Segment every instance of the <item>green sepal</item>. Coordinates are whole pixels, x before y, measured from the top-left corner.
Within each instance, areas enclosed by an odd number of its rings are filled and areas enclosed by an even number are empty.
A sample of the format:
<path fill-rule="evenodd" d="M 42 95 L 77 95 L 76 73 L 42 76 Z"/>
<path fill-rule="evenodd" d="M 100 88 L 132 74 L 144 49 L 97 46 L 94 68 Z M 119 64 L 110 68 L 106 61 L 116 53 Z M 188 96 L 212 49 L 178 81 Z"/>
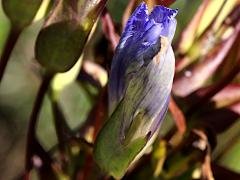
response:
<path fill-rule="evenodd" d="M 4 12 L 8 17 L 15 28 L 22 29 L 30 24 L 34 18 L 42 2 L 42 0 L 3 0 L 2 3 Z"/>
<path fill-rule="evenodd" d="M 73 20 L 69 20 L 67 21 L 63 21 L 52 24 L 42 29 L 38 36 L 36 43 L 35 51 L 36 57 L 40 64 L 50 71 L 55 72 L 65 72 L 72 68 L 79 58 L 81 54 L 87 39 L 88 33 L 89 32 L 85 32 L 80 24 Z"/>
<path fill-rule="evenodd" d="M 147 143 L 147 137 L 138 138 L 134 140 L 128 144 L 122 142 L 120 135 L 121 127 L 121 122 L 119 118 L 122 111 L 122 101 L 118 107 L 104 126 L 101 130 L 97 137 L 94 147 L 94 158 L 97 164 L 105 171 L 111 175 L 115 178 L 119 179 L 124 176 L 124 175 L 131 164 Z"/>

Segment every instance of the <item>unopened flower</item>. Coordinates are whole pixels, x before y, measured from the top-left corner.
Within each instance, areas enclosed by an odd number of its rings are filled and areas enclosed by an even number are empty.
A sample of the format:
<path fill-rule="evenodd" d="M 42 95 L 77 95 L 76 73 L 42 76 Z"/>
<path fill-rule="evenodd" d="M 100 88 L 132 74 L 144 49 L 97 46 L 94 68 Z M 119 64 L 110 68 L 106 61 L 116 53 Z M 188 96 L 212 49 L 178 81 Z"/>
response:
<path fill-rule="evenodd" d="M 95 145 L 94 153 L 95 159 L 100 167 L 115 177 L 119 178 L 123 176 L 129 166 L 137 159 L 141 156 L 147 146 L 150 145 L 156 135 L 162 121 L 167 111 L 174 73 L 175 61 L 174 55 L 171 44 L 176 28 L 176 22 L 175 17 L 178 11 L 161 6 L 156 6 L 149 15 L 146 4 L 142 3 L 135 11 L 128 21 L 119 43 L 116 49 L 112 64 L 109 83 L 109 109 L 111 116 L 98 135 Z"/>

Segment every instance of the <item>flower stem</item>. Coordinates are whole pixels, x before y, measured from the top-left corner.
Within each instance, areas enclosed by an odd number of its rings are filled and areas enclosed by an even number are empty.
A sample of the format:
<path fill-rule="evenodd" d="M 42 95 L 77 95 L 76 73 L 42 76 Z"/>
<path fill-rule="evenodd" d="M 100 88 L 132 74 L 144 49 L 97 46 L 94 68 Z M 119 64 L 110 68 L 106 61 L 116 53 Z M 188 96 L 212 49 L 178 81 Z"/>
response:
<path fill-rule="evenodd" d="M 52 109 L 55 128 L 58 140 L 58 145 L 61 157 L 61 159 L 64 163 L 66 161 L 67 145 L 66 143 L 68 138 L 71 137 L 71 130 L 67 123 L 67 121 L 61 108 L 59 104 L 59 100 L 57 95 L 54 95 L 59 92 L 55 92 L 52 88 L 49 94 L 49 95 L 51 102 Z"/>
<path fill-rule="evenodd" d="M 32 164 L 31 159 L 34 152 L 34 141 L 36 137 L 36 132 L 38 116 L 43 102 L 44 96 L 46 93 L 48 89 L 50 83 L 54 75 L 53 73 L 49 73 L 45 74 L 44 78 L 41 84 L 36 98 L 35 101 L 30 118 L 27 136 L 26 152 L 25 171 L 25 177 L 29 177 L 28 174 L 32 167 Z"/>
<path fill-rule="evenodd" d="M 19 36 L 22 31 L 18 29 L 13 26 L 10 27 L 10 32 L 7 39 L 2 55 L 0 61 L 0 83 L 1 83 L 6 67 L 11 54 L 14 47 Z"/>

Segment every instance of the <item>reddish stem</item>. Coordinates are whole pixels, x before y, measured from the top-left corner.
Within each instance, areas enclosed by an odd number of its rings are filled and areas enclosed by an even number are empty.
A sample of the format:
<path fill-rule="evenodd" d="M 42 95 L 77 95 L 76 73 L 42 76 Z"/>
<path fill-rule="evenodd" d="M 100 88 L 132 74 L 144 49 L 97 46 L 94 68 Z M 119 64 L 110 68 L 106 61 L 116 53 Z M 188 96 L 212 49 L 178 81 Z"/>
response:
<path fill-rule="evenodd" d="M 186 130 L 186 122 L 185 117 L 183 113 L 174 100 L 172 96 L 171 96 L 169 105 L 169 109 L 172 115 L 177 127 L 179 132 L 183 135 Z"/>
<path fill-rule="evenodd" d="M 46 93 L 53 76 L 53 74 L 46 74 L 46 75 L 43 80 L 41 85 L 40 86 L 36 99 L 34 104 L 30 118 L 27 136 L 26 152 L 25 169 L 25 179 L 28 180 L 29 178 L 29 173 L 32 167 L 32 164 L 31 159 L 34 152 L 33 153 L 34 144 L 34 140 L 36 137 L 37 124 L 38 116 L 40 112 L 41 107 L 43 102 L 44 96 Z"/>
<path fill-rule="evenodd" d="M 11 26 L 9 35 L 8 36 L 3 52 L 3 53 L 0 60 L 0 83 L 1 83 L 5 70 L 11 54 L 18 39 L 21 32 L 21 30 L 17 29 L 12 26 Z"/>

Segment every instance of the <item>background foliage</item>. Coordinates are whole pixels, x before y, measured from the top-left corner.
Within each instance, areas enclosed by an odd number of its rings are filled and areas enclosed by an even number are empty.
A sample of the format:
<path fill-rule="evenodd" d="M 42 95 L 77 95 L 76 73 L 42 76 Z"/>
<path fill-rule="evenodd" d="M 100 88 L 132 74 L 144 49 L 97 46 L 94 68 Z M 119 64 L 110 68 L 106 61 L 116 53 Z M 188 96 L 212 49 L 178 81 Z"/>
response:
<path fill-rule="evenodd" d="M 170 105 L 170 110 L 160 130 L 161 139 L 156 142 L 151 155 L 146 155 L 135 168 L 125 178 L 138 178 L 151 177 L 161 171 L 163 177 L 190 179 L 194 174 L 197 178 L 199 171 L 206 174 L 213 171 L 216 180 L 227 177 L 231 179 L 240 179 L 240 140 L 240 124 L 239 120 L 240 110 L 239 58 L 240 40 L 240 7 L 239 2 L 234 0 L 209 0 L 178 0 L 170 6 L 179 9 L 177 31 L 174 41 L 175 52 L 177 63 L 176 75 L 173 90 L 173 99 Z M 31 25 L 22 32 L 13 51 L 3 80 L 0 89 L 0 179 L 17 179 L 22 176 L 24 168 L 24 160 L 26 137 L 28 121 L 38 87 L 41 81 L 41 68 L 35 59 L 34 50 L 35 41 L 44 21 L 44 14 L 40 11 Z M 60 106 L 69 126 L 73 129 L 80 129 L 87 119 L 97 119 L 98 115 L 94 110 L 104 112 L 106 98 L 105 87 L 100 85 L 106 83 L 106 76 L 113 53 L 111 46 L 112 39 L 107 39 L 109 34 L 102 30 L 103 19 L 100 19 L 92 37 L 85 48 L 82 65 L 82 70 L 77 80 L 65 86 L 60 95 Z M 44 103 L 41 110 L 37 132 L 40 142 L 47 152 L 58 143 L 54 123 L 54 118 L 52 113 L 50 96 L 45 96 Z M 112 0 L 107 3 L 107 8 L 113 20 L 116 33 L 120 35 L 123 15 L 127 6 L 130 1 L 124 0 Z M 84 163 L 76 165 L 81 167 L 79 171 L 82 176 L 89 179 L 93 178 L 91 173 L 86 175 L 81 171 L 86 171 L 88 159 L 88 150 L 84 150 L 85 146 L 74 141 L 69 143 L 73 151 L 74 147 L 80 147 L 82 153 L 75 160 Z M 0 52 L 2 52 L 10 27 L 9 21 L 0 6 Z M 103 69 L 103 73 L 97 72 L 97 86 L 83 76 L 87 69 L 87 62 L 99 64 Z M 191 144 L 196 141 L 203 141 L 208 147 L 206 151 L 202 152 Z M 88 135 L 84 135 L 84 139 L 91 142 L 91 128 L 88 128 Z M 209 154 L 211 154 L 211 170 L 208 163 Z M 236 71 L 233 78 L 229 77 L 232 71 Z M 218 88 L 218 91 L 214 91 L 209 95 L 211 89 Z M 229 12 L 234 12 L 236 16 L 229 16 Z M 36 171 L 33 171 L 33 177 L 37 178 Z M 77 131 L 78 136 L 82 136 L 81 131 Z M 152 166 L 144 166 L 146 161 Z M 228 43 L 232 37 L 233 45 Z M 236 37 L 231 36 L 234 30 Z M 224 50 L 229 45 L 229 49 L 225 52 Z M 199 170 L 207 166 L 206 170 Z M 207 179 L 212 175 L 205 175 Z M 66 177 L 59 172 L 61 177 Z M 60 84 L 66 81 L 60 80 Z M 90 76 L 94 74 L 87 72 Z M 234 22 L 230 23 L 232 18 Z M 204 10 L 200 9 L 205 6 Z"/>

